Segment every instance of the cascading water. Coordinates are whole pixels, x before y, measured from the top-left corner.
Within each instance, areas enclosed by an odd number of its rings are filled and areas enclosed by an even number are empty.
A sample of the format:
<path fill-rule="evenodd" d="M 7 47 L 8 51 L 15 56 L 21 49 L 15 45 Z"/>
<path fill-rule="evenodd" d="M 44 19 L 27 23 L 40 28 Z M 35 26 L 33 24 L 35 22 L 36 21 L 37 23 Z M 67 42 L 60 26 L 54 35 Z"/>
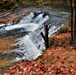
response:
<path fill-rule="evenodd" d="M 66 16 L 68 15 L 60 16 L 53 16 L 51 15 L 51 18 L 49 15 L 51 14 L 49 14 L 45 12 L 38 11 L 34 12 L 31 12 L 27 15 L 22 18 L 18 24 L 12 25 L 11 24 L 7 26 L 4 26 L 4 24 L 0 24 L 0 28 L 1 26 L 0 31 L 1 32 L 7 34 L 7 32 L 10 33 L 8 32 L 13 31 L 17 29 L 21 29 L 18 31 L 23 32 L 27 32 L 29 33 L 24 36 L 16 39 L 17 43 L 15 43 L 19 45 L 19 47 L 13 50 L 15 51 L 12 51 L 21 55 L 19 58 L 19 55 L 16 59 L 16 61 L 23 59 L 27 59 L 28 60 L 32 59 L 36 59 L 38 56 L 42 54 L 42 50 L 46 49 L 45 48 L 44 40 L 43 39 L 40 34 L 42 32 L 44 32 L 43 26 L 44 28 L 44 23 L 47 24 L 49 24 L 50 27 L 49 32 L 49 36 L 56 32 L 57 30 L 63 26 L 64 22 L 66 22 L 67 17 Z M 1 33 L 0 35 L 2 35 Z"/>
<path fill-rule="evenodd" d="M 35 17 L 34 18 L 34 13 L 30 13 L 30 14 L 22 19 L 19 23 L 20 24 L 24 23 L 23 24 L 25 25 L 21 25 L 26 28 L 27 31 L 31 31 L 32 32 L 28 33 L 28 35 L 23 36 L 25 37 L 19 38 L 18 39 L 19 48 L 14 50 L 16 51 L 14 52 L 20 53 L 24 56 L 22 58 L 18 57 L 20 58 L 16 58 L 16 60 L 27 59 L 36 59 L 40 54 L 41 56 L 42 51 L 40 51 L 44 49 L 44 45 L 41 49 L 39 47 L 39 50 L 37 44 L 36 46 L 37 42 L 39 46 L 40 43 L 40 46 L 43 42 L 42 37 L 39 37 L 41 32 L 43 29 L 43 24 L 43 23 L 49 19 L 49 16 L 47 15 L 46 14 L 44 18 L 43 15 L 44 14 L 46 13 L 41 13 Z M 42 28 L 42 29 L 38 30 L 41 26 Z M 18 24 L 17 27 L 18 28 L 19 28 Z M 9 26 L 8 31 L 10 28 Z M 11 28 L 13 28 L 12 26 Z"/>

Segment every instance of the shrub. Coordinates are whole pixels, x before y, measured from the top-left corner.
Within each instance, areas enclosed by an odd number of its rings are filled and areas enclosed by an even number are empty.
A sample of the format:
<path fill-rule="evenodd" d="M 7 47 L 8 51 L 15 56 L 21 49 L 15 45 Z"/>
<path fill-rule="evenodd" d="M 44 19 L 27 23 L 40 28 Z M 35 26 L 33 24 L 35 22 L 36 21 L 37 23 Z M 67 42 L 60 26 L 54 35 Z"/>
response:
<path fill-rule="evenodd" d="M 69 31 L 69 26 L 67 22 L 63 27 L 58 30 L 57 34 L 65 33 Z"/>

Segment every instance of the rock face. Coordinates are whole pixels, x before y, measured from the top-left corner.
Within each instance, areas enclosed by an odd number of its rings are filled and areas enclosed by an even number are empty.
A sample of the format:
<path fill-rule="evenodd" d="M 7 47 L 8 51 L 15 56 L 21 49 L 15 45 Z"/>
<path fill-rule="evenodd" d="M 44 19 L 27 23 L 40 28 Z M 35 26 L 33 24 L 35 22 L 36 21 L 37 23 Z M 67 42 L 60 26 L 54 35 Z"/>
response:
<path fill-rule="evenodd" d="M 24 10 L 20 15 L 13 20 L 13 24 L 17 24 L 22 18 L 24 16 L 30 13 L 32 11 L 30 10 Z"/>
<path fill-rule="evenodd" d="M 10 19 L 15 17 L 16 16 L 15 12 L 14 14 L 11 14 L 11 15 L 0 20 L 0 24 L 1 23 L 7 24 L 10 20 Z"/>
<path fill-rule="evenodd" d="M 22 9 L 21 12 L 18 12 L 21 8 L 16 9 L 15 11 L 12 12 L 12 11 L 7 14 L 4 15 L 4 14 L 0 16 L 0 23 L 8 24 L 9 22 L 12 21 L 12 24 L 17 24 L 23 16 L 24 16 L 30 13 L 32 10 L 29 9 L 30 10 Z M 17 11 L 16 11 L 17 10 Z"/>

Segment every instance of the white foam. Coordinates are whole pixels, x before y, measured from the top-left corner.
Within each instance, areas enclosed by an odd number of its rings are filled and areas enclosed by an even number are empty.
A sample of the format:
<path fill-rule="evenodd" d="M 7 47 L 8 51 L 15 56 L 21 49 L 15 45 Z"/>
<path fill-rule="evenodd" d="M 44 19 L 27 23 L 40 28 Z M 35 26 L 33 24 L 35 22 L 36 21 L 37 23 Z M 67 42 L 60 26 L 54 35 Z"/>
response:
<path fill-rule="evenodd" d="M 19 58 L 19 59 L 29 59 L 30 60 L 30 59 L 36 59 L 36 58 L 41 55 L 42 52 L 38 50 L 38 48 L 36 47 L 36 45 L 33 43 L 33 41 L 30 39 L 29 35 L 27 35 L 19 39 L 18 39 L 19 41 L 18 40 L 19 48 L 17 50 L 14 51 L 18 53 L 23 53 L 23 57 L 22 58 Z M 21 50 L 23 50 L 21 51 Z M 18 60 L 18 59 L 17 60 Z"/>
<path fill-rule="evenodd" d="M 43 19 L 43 15 L 45 13 L 43 13 L 41 14 L 40 14 L 37 16 L 36 17 L 33 21 L 35 23 L 39 23 L 40 20 Z"/>
<path fill-rule="evenodd" d="M 34 31 L 40 26 L 38 24 L 32 23 L 28 23 L 24 24 L 18 24 L 5 27 L 5 31 L 6 29 L 7 31 L 16 29 L 23 28 L 27 30 L 28 31 Z"/>
<path fill-rule="evenodd" d="M 26 23 L 30 23 L 33 19 L 32 18 L 34 17 L 34 13 L 31 12 L 31 13 L 23 18 L 19 23 L 19 24 Z"/>
<path fill-rule="evenodd" d="M 0 24 L 0 27 L 4 26 L 6 24 Z"/>
<path fill-rule="evenodd" d="M 38 24 L 41 25 L 50 18 L 48 17 L 50 16 L 45 16 L 45 18 L 42 18 L 39 22 Z"/>

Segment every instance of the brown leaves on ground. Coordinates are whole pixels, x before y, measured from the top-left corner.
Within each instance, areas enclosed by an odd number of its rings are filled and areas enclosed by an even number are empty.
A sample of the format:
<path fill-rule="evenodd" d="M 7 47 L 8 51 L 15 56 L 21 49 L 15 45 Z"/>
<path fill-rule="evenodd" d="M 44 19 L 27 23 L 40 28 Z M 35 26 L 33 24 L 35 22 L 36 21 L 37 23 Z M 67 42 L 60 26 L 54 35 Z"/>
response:
<path fill-rule="evenodd" d="M 70 45 L 71 36 L 70 33 L 63 33 L 58 35 L 56 34 L 52 35 L 49 39 L 50 43 L 50 46 L 55 46 L 53 47 L 60 46 L 68 47 L 66 46 Z M 51 43 L 52 43 L 52 44 L 51 45 Z"/>
<path fill-rule="evenodd" d="M 76 75 L 76 49 L 73 45 L 72 47 L 67 45 L 66 47 L 62 46 L 64 47 L 58 45 L 56 46 L 57 47 L 53 46 L 50 48 L 44 51 L 42 56 L 39 57 L 35 60 L 23 60 L 18 62 L 13 66 L 11 67 L 7 70 L 6 71 L 3 75 Z M 59 39 L 60 42 L 61 37 L 63 40 L 64 36 L 66 38 L 70 37 L 65 33 L 61 35 L 57 35 L 56 37 L 54 36 L 55 38 Z M 70 39 L 65 39 L 66 42 L 70 41 L 68 40 Z"/>
<path fill-rule="evenodd" d="M 69 51 L 66 51 L 66 49 L 62 47 L 57 47 L 59 48 L 51 48 L 45 51 L 44 54 L 37 59 L 35 60 L 24 60 L 20 61 L 13 66 L 8 69 L 3 75 L 76 75 L 76 51 L 75 50 L 71 50 L 71 48 L 69 48 Z"/>
<path fill-rule="evenodd" d="M 5 52 L 9 53 L 10 50 L 11 52 L 10 48 L 11 50 L 11 45 L 17 43 L 15 42 L 16 41 L 9 39 L 14 37 L 8 37 L 10 38 L 1 38 L 0 41 L 0 52 Z"/>

